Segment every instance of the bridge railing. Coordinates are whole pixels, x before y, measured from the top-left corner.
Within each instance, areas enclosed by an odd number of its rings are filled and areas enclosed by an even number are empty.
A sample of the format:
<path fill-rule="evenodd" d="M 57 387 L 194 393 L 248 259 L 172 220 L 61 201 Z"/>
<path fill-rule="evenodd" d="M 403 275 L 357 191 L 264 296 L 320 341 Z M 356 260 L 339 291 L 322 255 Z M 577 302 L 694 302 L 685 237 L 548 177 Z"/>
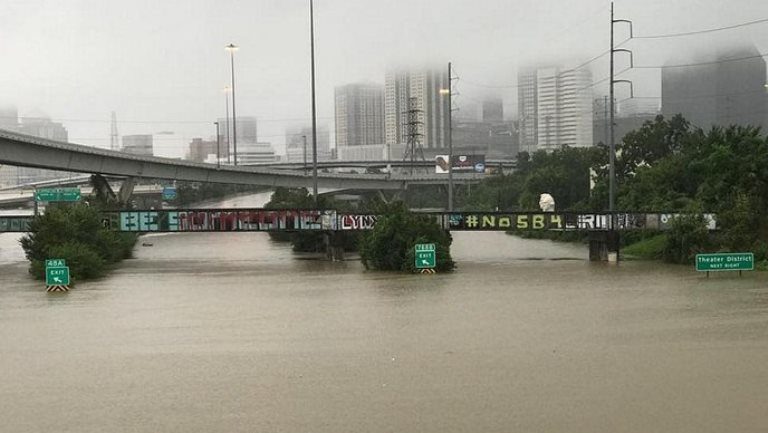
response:
<path fill-rule="evenodd" d="M 114 230 L 140 232 L 187 232 L 210 231 L 215 232 L 240 231 L 351 231 L 372 229 L 380 217 L 374 214 L 346 212 L 331 210 L 283 209 L 255 209 L 206 209 L 125 211 L 104 213 L 104 225 Z M 444 230 L 471 231 L 554 230 L 566 231 L 625 230 L 668 230 L 678 213 L 596 213 L 490 212 L 422 212 L 421 214 L 434 219 Z M 715 214 L 703 214 L 705 221 L 709 230 L 717 230 Z"/>
<path fill-rule="evenodd" d="M 116 231 L 146 233 L 151 232 L 234 232 L 243 231 L 264 232 L 293 231 L 355 231 L 372 229 L 380 217 L 376 214 L 344 212 L 333 210 L 283 209 L 196 209 L 108 211 L 102 213 L 102 223 L 105 228 Z M 487 212 L 418 212 L 428 218 L 433 218 L 444 230 L 463 231 L 526 231 L 535 230 L 580 231 L 635 230 L 668 230 L 679 213 L 599 213 Z M 0 232 L 27 232 L 33 216 L 0 216 Z M 708 230 L 717 230 L 717 223 L 715 214 L 703 214 Z"/>

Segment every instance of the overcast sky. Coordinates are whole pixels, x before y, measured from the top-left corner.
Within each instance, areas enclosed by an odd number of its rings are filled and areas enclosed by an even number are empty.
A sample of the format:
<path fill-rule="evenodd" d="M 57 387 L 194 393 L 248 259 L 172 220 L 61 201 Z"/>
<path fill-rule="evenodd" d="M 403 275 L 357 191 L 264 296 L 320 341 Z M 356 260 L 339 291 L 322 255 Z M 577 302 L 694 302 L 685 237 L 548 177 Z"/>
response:
<path fill-rule="evenodd" d="M 21 116 L 45 114 L 66 125 L 72 142 L 109 147 L 110 111 L 116 111 L 121 135 L 173 131 L 185 139 L 214 135 L 213 121 L 225 113 L 223 87 L 229 83 L 229 56 L 223 47 L 231 41 L 242 48 L 235 54 L 237 114 L 259 117 L 259 140 L 270 142 L 281 152 L 286 127 L 308 123 L 310 116 L 308 0 L 0 0 L 0 106 L 16 105 Z M 383 82 L 385 68 L 396 65 L 445 64 L 451 60 L 459 77 L 457 104 L 462 107 L 492 95 L 504 97 L 507 118 L 516 116 L 516 69 L 531 63 L 577 65 L 608 50 L 610 2 L 597 0 L 316 0 L 315 7 L 319 123 L 333 127 L 333 86 L 360 81 Z M 635 36 L 674 33 L 726 26 L 768 17 L 768 2 L 761 0 L 618 0 L 615 17 L 633 20 Z M 653 65 L 687 59 L 694 50 L 706 50 L 715 41 L 754 42 L 761 53 L 768 52 L 768 23 L 708 35 L 660 40 L 632 40 L 625 46 L 635 51 L 635 65 Z M 659 96 L 659 70 L 644 69 L 627 72 L 622 78 L 634 79 L 636 95 Z M 185 150 L 179 142 L 157 142 L 155 152 L 167 156 L 182 156 Z M 606 56 L 590 64 L 595 82 L 608 76 L 608 65 Z M 596 97 L 605 94 L 606 85 L 597 85 Z M 629 35 L 618 30 L 617 42 Z"/>

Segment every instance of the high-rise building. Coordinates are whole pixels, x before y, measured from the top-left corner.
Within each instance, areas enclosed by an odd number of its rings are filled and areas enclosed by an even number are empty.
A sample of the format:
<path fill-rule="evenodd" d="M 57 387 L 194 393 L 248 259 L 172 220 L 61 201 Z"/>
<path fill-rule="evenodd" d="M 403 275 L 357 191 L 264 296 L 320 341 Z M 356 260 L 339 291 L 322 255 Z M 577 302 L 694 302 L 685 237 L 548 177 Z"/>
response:
<path fill-rule="evenodd" d="M 766 116 L 768 109 L 768 100 L 766 86 L 766 62 L 754 46 L 743 46 L 725 50 L 715 51 L 708 55 L 701 55 L 690 63 L 700 63 L 695 66 L 677 67 L 671 64 L 662 69 L 662 112 L 666 118 L 680 114 L 696 126 L 707 129 L 714 125 L 725 126 L 736 124 L 768 127 Z"/>
<path fill-rule="evenodd" d="M 352 84 L 336 87 L 335 92 L 335 136 L 337 148 L 350 146 L 379 145 L 384 143 L 384 87 L 376 84 L 365 83 L 363 84 Z"/>
<path fill-rule="evenodd" d="M 60 123 L 54 122 L 43 114 L 36 114 L 32 117 L 18 118 L 18 113 L 15 107 L 0 108 L 0 129 L 5 129 L 41 138 L 64 142 L 68 142 L 68 130 Z M 18 185 L 63 178 L 68 174 L 58 171 L 26 167 L 0 166 L 0 185 L 5 186 Z"/>
<path fill-rule="evenodd" d="M 618 117 L 622 117 L 655 116 L 661 113 L 661 98 L 650 97 L 646 98 L 632 98 L 621 101 L 618 105 L 616 115 Z"/>
<path fill-rule="evenodd" d="M 447 147 L 448 123 L 450 113 L 449 98 L 440 94 L 440 89 L 447 89 L 450 85 L 446 70 L 432 69 L 423 69 L 410 71 L 398 70 L 389 70 L 385 76 L 385 141 L 388 146 L 406 143 L 408 139 L 408 110 L 416 110 L 419 126 L 418 130 L 421 145 L 425 149 L 437 149 Z M 396 159 L 396 154 L 391 156 Z"/>
<path fill-rule="evenodd" d="M 149 134 L 139 134 L 135 135 L 122 135 L 122 147 L 121 151 L 127 153 L 136 155 L 151 156 L 153 155 L 153 135 Z"/>
<path fill-rule="evenodd" d="M 234 146 L 235 142 L 234 135 L 233 126 L 236 126 L 237 141 L 238 149 L 238 165 L 240 162 L 240 153 L 241 144 L 254 144 L 258 143 L 257 130 L 257 121 L 256 117 L 248 116 L 238 116 L 236 124 L 231 118 L 219 118 L 218 120 L 221 137 L 221 149 L 228 149 L 228 153 L 223 152 L 221 153 L 230 156 L 229 162 L 234 164 Z"/>
<path fill-rule="evenodd" d="M 593 113 L 591 83 L 591 72 L 586 69 L 563 69 L 555 67 L 522 70 L 519 74 L 518 80 L 520 127 L 520 151 L 552 150 L 564 146 L 583 147 L 592 145 Z"/>
<path fill-rule="evenodd" d="M 68 131 L 61 123 L 53 122 L 50 118 L 44 117 L 34 117 L 32 118 L 22 118 L 22 122 L 19 127 L 18 131 L 25 134 L 57 141 L 68 142 Z"/>
<path fill-rule="evenodd" d="M 312 126 L 302 126 L 300 127 L 292 127 L 286 129 L 286 158 L 287 162 L 300 163 L 304 163 L 305 148 L 306 150 L 306 160 L 310 165 L 312 162 Z M 317 130 L 317 161 L 326 161 L 330 160 L 332 155 L 330 147 L 330 135 L 328 127 L 324 125 L 318 125 Z"/>
<path fill-rule="evenodd" d="M 499 123 L 504 121 L 503 106 L 503 100 L 500 98 L 490 98 L 483 101 L 482 108 L 482 118 L 483 122 L 488 123 Z"/>
<path fill-rule="evenodd" d="M 238 141 L 238 165 L 250 165 L 262 163 L 269 163 L 277 161 L 274 149 L 270 143 L 255 143 L 243 142 L 242 147 Z"/>
<path fill-rule="evenodd" d="M 195 162 L 205 162 L 211 160 L 216 161 L 217 155 L 220 159 L 220 162 L 226 162 L 228 155 L 226 147 L 219 137 L 218 143 L 216 140 L 206 141 L 201 138 L 193 138 L 189 144 L 188 159 Z"/>

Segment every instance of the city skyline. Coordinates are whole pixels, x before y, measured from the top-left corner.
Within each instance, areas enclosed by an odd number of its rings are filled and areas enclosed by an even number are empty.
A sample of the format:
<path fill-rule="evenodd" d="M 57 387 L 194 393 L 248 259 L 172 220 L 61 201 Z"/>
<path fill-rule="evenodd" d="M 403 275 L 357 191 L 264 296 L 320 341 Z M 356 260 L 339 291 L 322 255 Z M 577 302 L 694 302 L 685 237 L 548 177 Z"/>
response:
<path fill-rule="evenodd" d="M 308 12 L 303 2 L 266 2 L 260 5 L 238 4 L 239 11 L 216 9 L 210 1 L 166 2 L 151 15 L 142 14 L 144 1 L 127 8 L 73 1 L 65 6 L 42 0 L 26 2 L 5 2 L 0 10 L 10 23 L 0 31 L 3 43 L 0 53 L 18 68 L 5 71 L 0 90 L 0 105 L 16 105 L 22 117 L 33 111 L 47 113 L 53 121 L 66 124 L 73 142 L 109 147 L 110 113 L 116 110 L 121 134 L 130 135 L 174 131 L 187 140 L 214 136 L 213 120 L 224 116 L 224 96 L 220 89 L 228 83 L 228 55 L 223 46 L 232 41 L 242 48 L 234 55 L 238 82 L 238 113 L 259 118 L 259 140 L 272 142 L 282 154 L 286 126 L 309 121 L 308 48 Z M 571 64 L 591 58 L 607 49 L 608 1 L 569 2 L 520 2 L 488 1 L 481 8 L 464 1 L 451 1 L 441 14 L 431 14 L 431 1 L 414 6 L 403 0 L 394 1 L 386 7 L 368 0 L 351 5 L 319 0 L 316 4 L 318 64 L 318 115 L 321 122 L 332 123 L 334 115 L 333 91 L 336 86 L 363 81 L 384 83 L 384 70 L 391 64 L 444 63 L 452 61 L 459 77 L 457 105 L 492 96 L 502 97 L 507 118 L 517 117 L 516 71 L 523 66 L 545 61 Z M 768 6 L 758 2 L 735 2 L 748 7 L 684 0 L 673 4 L 659 1 L 644 2 L 643 6 L 620 0 L 616 4 L 617 18 L 633 19 L 635 35 L 681 32 L 749 21 L 753 15 L 768 14 Z M 692 50 L 680 50 L 677 41 L 629 41 L 638 64 L 660 65 L 671 60 L 685 62 Z M 639 68 L 624 75 L 636 82 L 636 95 L 660 97 L 660 70 Z M 766 40 L 767 25 L 718 34 L 726 39 Z M 410 7 L 413 13 L 397 23 L 402 30 L 390 36 L 393 12 Z M 595 80 L 604 78 L 608 66 L 605 57 L 589 65 Z M 210 32 L 173 34 L 170 29 L 205 23 Z M 711 45 L 706 37 L 692 37 L 679 42 L 700 50 Z M 387 42 L 365 51 L 384 34 L 389 34 Z M 259 11 L 259 25 L 255 31 L 250 12 Z M 333 29 L 341 21 L 349 24 L 343 32 Z M 166 156 L 182 156 L 185 150 L 180 147 Z M 605 92 L 605 85 L 595 86 L 596 97 Z M 169 150 L 160 142 L 157 147 L 160 155 Z M 431 48 L 427 51 L 410 49 L 421 44 Z M 618 99 L 626 98 L 626 89 L 620 89 Z M 500 57 L 497 46 L 508 47 Z M 621 70 L 626 59 L 618 55 Z M 768 47 L 758 44 L 758 49 L 764 53 Z M 164 44 L 152 43 L 160 36 Z"/>

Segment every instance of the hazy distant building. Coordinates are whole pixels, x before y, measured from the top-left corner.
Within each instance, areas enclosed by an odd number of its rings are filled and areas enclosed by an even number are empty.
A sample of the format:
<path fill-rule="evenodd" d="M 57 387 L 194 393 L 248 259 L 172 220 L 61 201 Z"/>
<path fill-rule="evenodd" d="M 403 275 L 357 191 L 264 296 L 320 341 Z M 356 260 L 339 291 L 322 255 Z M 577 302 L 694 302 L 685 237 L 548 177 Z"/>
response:
<path fill-rule="evenodd" d="M 237 160 L 239 165 L 250 165 L 262 163 L 270 163 L 278 160 L 273 147 L 270 143 L 243 143 L 242 146 L 238 140 L 238 147 Z"/>
<path fill-rule="evenodd" d="M 258 143 L 257 128 L 257 121 L 256 117 L 246 116 L 238 116 L 236 124 L 231 118 L 219 118 L 218 120 L 220 133 L 222 137 L 222 147 L 228 148 L 230 153 L 234 153 L 234 145 L 235 143 L 233 126 L 236 126 L 238 153 L 241 143 Z"/>
<path fill-rule="evenodd" d="M 226 163 L 228 157 L 228 153 L 226 147 L 222 141 L 217 142 L 216 140 L 206 141 L 201 138 L 193 138 L 189 144 L 188 159 L 191 161 L 197 162 L 216 161 L 217 157 L 220 158 L 220 162 Z"/>
<path fill-rule="evenodd" d="M 305 142 L 306 144 L 306 159 L 310 165 L 312 161 L 312 126 L 303 126 L 301 127 L 286 128 L 286 162 L 303 163 L 305 152 Z M 330 147 L 330 135 L 328 127 L 324 125 L 318 125 L 317 130 L 317 157 L 318 161 L 327 161 L 331 159 L 332 155 Z"/>
<path fill-rule="evenodd" d="M 149 134 L 141 134 L 137 135 L 124 135 L 122 138 L 122 146 L 121 151 L 127 153 L 137 155 L 152 156 L 154 151 L 154 144 L 153 135 Z"/>
<path fill-rule="evenodd" d="M 424 149 L 436 149 L 443 148 L 447 145 L 448 123 L 448 116 L 450 115 L 449 98 L 440 94 L 440 89 L 447 89 L 449 85 L 447 70 L 436 69 L 406 70 L 389 70 L 385 76 L 385 142 L 391 146 L 408 142 L 408 113 L 411 109 L 416 110 L 421 144 Z M 392 159 L 398 159 L 398 155 L 392 155 Z"/>
<path fill-rule="evenodd" d="M 65 142 L 68 142 L 68 130 L 60 123 L 54 122 L 49 118 L 40 114 L 34 114 L 34 117 L 24 117 L 19 120 L 17 109 L 13 107 L 0 108 L 0 129 L 5 129 L 36 137 Z M 0 186 L 8 186 L 38 182 L 66 177 L 67 173 L 58 171 L 49 170 L 26 167 L 19 167 L 0 165 Z"/>
<path fill-rule="evenodd" d="M 453 122 L 478 122 L 482 121 L 482 106 L 479 104 L 465 100 L 454 101 L 454 105 Z"/>
<path fill-rule="evenodd" d="M 16 108 L 17 107 L 8 106 L 4 107 L 0 107 L 0 129 L 15 131 L 18 127 L 18 112 Z"/>
<path fill-rule="evenodd" d="M 623 138 L 630 132 L 641 128 L 645 122 L 653 121 L 659 113 L 659 100 L 651 98 L 647 101 L 642 99 L 634 100 L 632 99 L 616 104 L 614 108 L 621 111 L 615 114 L 614 121 L 614 137 L 617 144 L 622 142 Z M 593 139 L 596 144 L 601 143 L 605 144 L 609 143 L 609 119 L 610 109 L 608 105 L 608 97 L 594 99 L 594 116 Z M 638 104 L 632 103 L 632 101 L 638 101 Z"/>
<path fill-rule="evenodd" d="M 766 119 L 768 108 L 768 101 L 766 95 L 766 62 L 754 46 L 748 46 L 714 52 L 694 58 L 690 63 L 710 63 L 701 65 L 684 67 L 675 67 L 673 63 L 662 69 L 662 112 L 666 118 L 680 113 L 694 125 L 705 129 L 714 125 L 727 126 L 732 124 L 762 126 L 768 126 Z"/>
<path fill-rule="evenodd" d="M 335 137 L 337 149 L 348 146 L 379 145 L 384 143 L 384 87 L 377 84 L 365 83 L 361 84 L 349 84 L 335 88 Z"/>
<path fill-rule="evenodd" d="M 592 75 L 588 69 L 563 69 L 556 67 L 527 69 L 520 72 L 518 78 L 518 87 L 520 150 L 532 152 L 538 150 L 551 150 L 564 146 L 579 147 L 592 146 L 593 140 Z"/>
<path fill-rule="evenodd" d="M 519 145 L 517 128 L 513 122 L 477 122 L 455 121 L 453 125 L 453 143 L 454 153 L 461 153 L 482 154 L 488 157 L 503 158 L 516 156 L 519 151 Z"/>
<path fill-rule="evenodd" d="M 61 123 L 53 122 L 50 118 L 42 117 L 35 117 L 33 118 L 23 118 L 18 128 L 18 131 L 25 134 L 57 141 L 68 142 L 68 131 Z"/>
<path fill-rule="evenodd" d="M 655 116 L 661 113 L 661 98 L 648 97 L 646 98 L 632 98 L 621 101 L 618 105 L 617 109 L 616 116 L 621 117 Z"/>
<path fill-rule="evenodd" d="M 486 123 L 495 123 L 504 121 L 503 100 L 500 98 L 491 98 L 483 101 L 482 108 L 482 121 Z"/>

